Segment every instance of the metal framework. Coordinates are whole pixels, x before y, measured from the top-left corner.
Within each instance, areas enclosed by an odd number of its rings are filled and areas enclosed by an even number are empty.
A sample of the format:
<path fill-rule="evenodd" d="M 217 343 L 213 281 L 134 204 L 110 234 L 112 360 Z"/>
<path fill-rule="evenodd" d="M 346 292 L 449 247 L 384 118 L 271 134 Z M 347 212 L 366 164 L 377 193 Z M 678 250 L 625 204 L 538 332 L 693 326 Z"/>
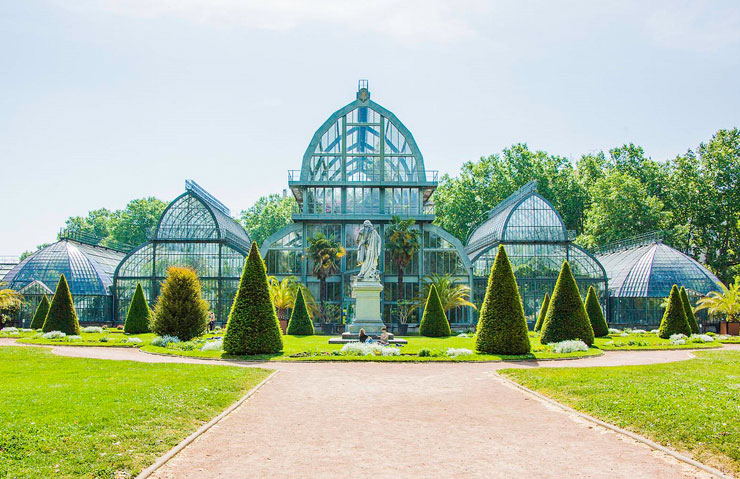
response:
<path fill-rule="evenodd" d="M 600 296 L 602 303 L 606 304 L 607 278 L 604 268 L 590 253 L 572 242 L 572 235 L 568 232 L 560 215 L 546 199 L 537 193 L 537 183 L 533 181 L 521 188 L 490 211 L 488 217 L 469 237 L 466 251 L 473 265 L 474 287 L 474 302 L 481 303 L 484 297 L 488 279 L 499 244 L 503 244 L 512 264 L 522 298 L 525 314 L 529 323 L 534 323 L 545 293 L 552 293 L 563 262 L 567 259 L 584 298 L 589 286 L 594 286 Z"/>
<path fill-rule="evenodd" d="M 225 324 L 237 289 L 245 258 L 251 243 L 249 236 L 240 224 L 230 216 L 230 211 L 219 201 L 192 180 L 187 180 L 185 192 L 170 203 L 161 216 L 154 235 L 150 240 L 131 251 L 116 268 L 114 278 L 115 304 L 114 312 L 116 321 L 120 322 L 124 320 L 137 283 L 141 284 L 150 306 L 159 295 L 161 282 L 166 278 L 167 270 L 170 266 L 185 266 L 193 268 L 199 276 L 204 298 L 209 301 L 218 323 Z"/>
<path fill-rule="evenodd" d="M 269 273 L 279 277 L 294 276 L 307 285 L 315 297 L 319 297 L 319 283 L 311 274 L 313 265 L 306 255 L 307 239 L 320 232 L 340 242 L 347 252 L 341 263 L 341 273 L 328 278 L 327 297 L 337 312 L 336 322 L 340 323 L 339 312 L 347 309 L 353 301 L 349 284 L 352 275 L 357 273 L 355 236 L 363 221 L 370 218 L 384 239 L 386 227 L 394 215 L 415 219 L 422 236 L 422 250 L 405 270 L 403 287 L 406 299 L 418 295 L 424 276 L 432 273 L 451 274 L 467 285 L 472 283 L 471 266 L 460 242 L 444 230 L 431 224 L 434 219 L 433 203 L 429 200 L 437 185 L 438 172 L 426 170 L 422 155 L 411 133 L 393 113 L 371 100 L 366 80 L 359 83 L 356 100 L 341 108 L 329 117 L 314 134 L 304 154 L 301 170 L 289 170 L 289 185 L 299 205 L 298 211 L 293 215 L 294 222 L 268 238 L 261 247 Z M 398 299 L 397 271 L 387 255 L 379 263 L 385 287 L 382 297 L 384 319 L 387 324 L 395 326 L 392 310 Z M 462 326 L 470 323 L 473 318 L 466 307 L 450 313 L 452 325 Z"/>

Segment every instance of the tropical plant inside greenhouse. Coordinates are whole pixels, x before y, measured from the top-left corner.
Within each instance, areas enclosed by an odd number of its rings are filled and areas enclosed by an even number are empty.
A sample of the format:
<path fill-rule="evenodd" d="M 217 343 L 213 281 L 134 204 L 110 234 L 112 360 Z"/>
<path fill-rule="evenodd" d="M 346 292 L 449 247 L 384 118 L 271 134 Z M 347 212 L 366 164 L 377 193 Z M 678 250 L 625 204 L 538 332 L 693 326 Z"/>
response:
<path fill-rule="evenodd" d="M 151 330 L 160 336 L 174 336 L 185 342 L 206 333 L 209 308 L 208 302 L 203 299 L 200 280 L 194 270 L 186 267 L 170 267 L 167 271 L 167 276 L 161 287 L 161 292 L 155 307 L 151 324 Z"/>
<path fill-rule="evenodd" d="M 541 332 L 541 344 L 556 343 L 567 340 L 580 340 L 590 346 L 594 343 L 594 332 L 568 261 L 564 261 L 555 286 Z"/>
<path fill-rule="evenodd" d="M 340 263 L 341 258 L 345 255 L 345 251 L 338 241 L 327 237 L 323 233 L 318 233 L 308 239 L 308 256 L 313 264 L 312 273 L 320 282 L 320 312 L 323 319 L 326 315 L 327 283 L 327 278 L 332 275 L 336 274 L 341 270 Z"/>
<path fill-rule="evenodd" d="M 386 238 L 385 247 L 390 253 L 391 259 L 396 266 L 397 270 L 398 294 L 398 301 L 403 301 L 405 298 L 405 292 L 403 286 L 404 271 L 418 253 L 421 248 L 420 233 L 418 229 L 414 227 L 415 222 L 414 218 L 404 219 L 397 215 L 394 215 L 391 222 L 386 229 Z"/>
<path fill-rule="evenodd" d="M 469 300 L 471 292 L 471 288 L 466 284 L 461 283 L 459 279 L 454 277 L 450 274 L 441 275 L 439 274 L 434 274 L 423 277 L 424 284 L 419 295 L 413 300 L 416 308 L 421 307 L 425 305 L 433 286 L 440 299 L 444 312 L 446 313 L 455 308 L 465 306 L 476 309 L 476 306 Z"/>
<path fill-rule="evenodd" d="M 308 288 L 299 282 L 295 276 L 286 277 L 281 280 L 274 276 L 268 276 L 268 284 L 271 299 L 275 307 L 279 320 L 283 321 L 288 319 L 288 312 L 293 306 L 296 303 L 298 292 L 301 291 L 307 306 L 312 314 L 316 314 L 318 310 L 315 299 Z"/>
<path fill-rule="evenodd" d="M 80 335 L 80 328 L 77 314 L 65 275 L 61 274 L 54 295 L 50 304 L 42 330 L 45 333 L 54 331 L 58 331 L 68 335 Z"/>
<path fill-rule="evenodd" d="M 713 291 L 708 293 L 706 297 L 700 299 L 697 303 L 696 311 L 705 310 L 712 316 L 716 317 L 718 316 L 729 322 L 740 322 L 740 277 L 736 277 L 734 283 L 726 286 L 720 283 L 721 291 Z"/>
<path fill-rule="evenodd" d="M 441 301 L 436 288 L 433 283 L 429 289 L 429 294 L 425 306 L 419 328 L 419 335 L 429 337 L 445 337 L 451 335 L 451 329 Z"/>

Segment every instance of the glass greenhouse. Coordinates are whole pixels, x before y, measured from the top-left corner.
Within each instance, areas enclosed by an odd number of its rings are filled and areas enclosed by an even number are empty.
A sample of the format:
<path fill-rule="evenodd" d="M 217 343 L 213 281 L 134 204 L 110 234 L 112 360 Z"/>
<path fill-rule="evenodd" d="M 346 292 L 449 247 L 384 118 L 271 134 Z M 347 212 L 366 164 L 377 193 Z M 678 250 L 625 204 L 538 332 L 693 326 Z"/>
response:
<path fill-rule="evenodd" d="M 720 291 L 720 280 L 706 268 L 690 257 L 662 243 L 659 236 L 649 234 L 644 236 L 602 248 L 598 257 L 606 270 L 609 280 L 609 305 L 608 322 L 618 326 L 636 326 L 642 328 L 658 328 L 665 309 L 660 305 L 668 296 L 673 285 L 684 286 L 692 302 L 711 291 Z M 697 314 L 697 319 L 705 324 L 708 320 L 707 313 Z"/>
<path fill-rule="evenodd" d="M 193 268 L 199 276 L 204 297 L 210 304 L 218 323 L 223 324 L 227 321 L 233 299 L 236 293 L 244 262 L 251 243 L 249 236 L 240 224 L 230 216 L 229 209 L 193 181 L 187 180 L 186 191 L 172 202 L 163 213 L 153 236 L 150 240 L 131 251 L 121 262 L 115 272 L 114 280 L 115 302 L 115 319 L 120 323 L 124 321 L 137 283 L 141 283 L 148 302 L 152 305 L 158 296 L 161 282 L 165 279 L 169 266 L 187 266 Z"/>
<path fill-rule="evenodd" d="M 537 193 L 537 182 L 530 182 L 491 210 L 486 220 L 470 235 L 466 249 L 473 266 L 474 286 L 473 291 L 474 303 L 479 304 L 483 301 L 488 279 L 499 245 L 504 244 L 515 274 L 522 298 L 526 317 L 531 326 L 535 321 L 545 293 L 552 293 L 563 262 L 568 260 L 584 299 L 589 286 L 594 286 L 604 304 L 605 303 L 607 284 L 606 272 L 599 262 L 588 252 L 571 241 L 574 235 L 567 231 L 560 215 L 546 199 Z"/>
<path fill-rule="evenodd" d="M 9 287 L 23 293 L 24 301 L 18 320 L 20 326 L 27 327 L 30 323 L 37 306 L 44 294 L 52 295 L 62 274 L 66 276 L 80 323 L 102 323 L 109 322 L 112 315 L 113 297 L 111 287 L 113 283 L 113 272 L 126 253 L 111 248 L 83 242 L 83 238 L 71 232 L 62 232 L 58 241 L 34 253 L 19 263 L 6 274 L 3 280 L 8 283 Z"/>
<path fill-rule="evenodd" d="M 289 171 L 289 185 L 298 203 L 298 209 L 293 216 L 294 222 L 268 238 L 261 248 L 269 274 L 282 278 L 292 275 L 307 285 L 315 297 L 319 299 L 319 282 L 312 274 L 313 264 L 306 256 L 307 240 L 319 232 L 341 243 L 347 253 L 341 260 L 341 272 L 328 278 L 327 301 L 331 305 L 324 330 L 342 330 L 342 311 L 347 311 L 353 301 L 350 288 L 351 275 L 358 273 L 356 235 L 364 220 L 372 221 L 381 237 L 385 239 L 385 229 L 394 215 L 415 219 L 422 235 L 422 250 L 406 269 L 403 283 L 404 297 L 409 299 L 419 294 L 424 276 L 432 274 L 449 274 L 465 284 L 471 284 L 470 263 L 460 242 L 444 230 L 431 224 L 434 219 L 433 206 L 429 198 L 437 187 L 437 171 L 426 170 L 422 155 L 411 133 L 392 112 L 372 101 L 366 83 L 362 80 L 355 100 L 333 113 L 314 134 L 303 157 L 301 169 Z M 386 252 L 386 258 L 380 258 L 379 270 L 383 272 L 385 288 L 381 298 L 385 323 L 394 326 L 391 311 L 398 298 L 397 270 Z M 448 312 L 451 322 L 458 327 L 470 323 L 472 318 L 466 307 Z"/>

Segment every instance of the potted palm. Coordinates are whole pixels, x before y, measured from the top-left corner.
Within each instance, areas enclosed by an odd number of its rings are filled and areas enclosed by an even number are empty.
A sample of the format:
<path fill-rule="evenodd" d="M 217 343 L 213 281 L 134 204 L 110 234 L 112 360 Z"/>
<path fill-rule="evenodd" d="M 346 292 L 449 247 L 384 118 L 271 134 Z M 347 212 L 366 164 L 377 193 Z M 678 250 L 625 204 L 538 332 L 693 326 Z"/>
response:
<path fill-rule="evenodd" d="M 419 229 L 414 227 L 415 219 L 410 219 L 402 220 L 399 216 L 394 215 L 391 222 L 386 228 L 386 235 L 385 248 L 390 253 L 391 260 L 397 269 L 397 283 L 398 295 L 397 300 L 401 303 L 405 298 L 405 292 L 403 286 L 404 271 L 418 253 L 421 248 Z"/>
<path fill-rule="evenodd" d="M 336 240 L 327 237 L 321 233 L 317 233 L 312 237 L 308 238 L 308 244 L 307 253 L 313 264 L 312 273 L 319 281 L 320 285 L 319 293 L 320 311 L 319 317 L 323 319 L 321 324 L 330 323 L 330 316 L 326 314 L 327 286 L 327 280 L 329 276 L 339 273 L 340 269 L 340 261 L 345 252 L 344 248 Z M 327 329 L 322 325 L 322 329 Z"/>
<path fill-rule="evenodd" d="M 393 314 L 398 317 L 398 333 L 401 337 L 408 333 L 409 320 L 414 312 L 414 304 L 410 301 L 403 300 L 398 302 L 396 306 L 392 310 Z"/>
<path fill-rule="evenodd" d="M 294 306 L 299 288 L 302 290 L 306 303 L 311 311 L 312 316 L 316 317 L 316 306 L 314 298 L 308 289 L 303 284 L 299 283 L 297 278 L 293 276 L 286 277 L 281 280 L 274 276 L 269 276 L 268 279 L 269 292 L 276 310 L 281 329 L 285 335 L 289 318 L 289 310 Z"/>
<path fill-rule="evenodd" d="M 424 278 L 424 285 L 420 293 L 413 301 L 413 309 L 424 307 L 432 285 L 436 288 L 442 304 L 445 313 L 449 319 L 449 312 L 453 309 L 463 306 L 472 307 L 475 311 L 477 308 L 473 303 L 469 301 L 471 291 L 470 287 L 458 281 L 458 279 L 449 274 L 444 275 L 432 274 Z"/>
<path fill-rule="evenodd" d="M 736 336 L 740 335 L 740 277 L 736 277 L 735 282 L 728 287 L 720 283 L 722 292 L 713 291 L 698 301 L 696 311 L 706 309 L 711 316 L 720 316 L 724 318 L 720 322 L 720 334 L 724 334 Z"/>

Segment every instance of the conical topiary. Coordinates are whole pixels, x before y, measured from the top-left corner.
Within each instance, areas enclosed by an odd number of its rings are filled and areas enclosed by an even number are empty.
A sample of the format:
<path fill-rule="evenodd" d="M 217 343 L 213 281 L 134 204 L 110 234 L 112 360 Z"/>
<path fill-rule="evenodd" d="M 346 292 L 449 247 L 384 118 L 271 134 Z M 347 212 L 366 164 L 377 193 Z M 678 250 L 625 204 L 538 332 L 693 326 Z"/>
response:
<path fill-rule="evenodd" d="M 680 289 L 680 294 L 686 317 L 690 328 L 693 334 L 699 334 L 699 327 L 686 290 L 683 286 Z"/>
<path fill-rule="evenodd" d="M 80 328 L 78 318 L 68 284 L 63 273 L 58 283 L 42 328 L 42 332 L 60 331 L 68 335 L 80 335 Z"/>
<path fill-rule="evenodd" d="M 50 304 L 47 295 L 43 295 L 42 299 L 39 304 L 36 310 L 31 323 L 30 326 L 31 329 L 40 329 L 43 327 L 49 308 Z"/>
<path fill-rule="evenodd" d="M 683 334 L 687 336 L 691 336 L 691 329 L 688 322 L 681 297 L 678 287 L 674 284 L 671 290 L 668 300 L 668 304 L 665 310 L 659 329 L 659 337 L 666 339 L 675 334 Z"/>
<path fill-rule="evenodd" d="M 137 283 L 136 289 L 130 304 L 124 327 L 124 332 L 128 334 L 141 334 L 149 332 L 151 317 L 151 311 L 145 298 L 141 284 Z"/>
<path fill-rule="evenodd" d="M 595 337 L 604 337 L 609 335 L 608 326 L 595 290 L 593 286 L 589 286 L 585 306 L 593 331 Z"/>
<path fill-rule="evenodd" d="M 567 340 L 580 340 L 589 346 L 593 345 L 594 337 L 594 332 L 580 295 L 579 289 L 571 271 L 568 261 L 564 261 L 554 289 L 542 328 L 541 339 L 542 344 L 556 343 Z"/>
<path fill-rule="evenodd" d="M 546 293 L 543 300 L 538 316 L 537 320 L 534 327 L 534 331 L 537 332 L 541 331 L 542 325 L 544 321 L 550 301 L 550 297 L 549 293 Z"/>
<path fill-rule="evenodd" d="M 482 353 L 493 354 L 518 355 L 529 353 L 531 348 L 522 302 L 517 283 L 503 245 L 500 245 L 489 276 L 486 292 L 481 308 L 475 336 L 476 350 Z"/>
<path fill-rule="evenodd" d="M 307 308 L 302 290 L 302 288 L 298 288 L 295 302 L 287 328 L 286 333 L 290 335 L 313 335 L 315 331 Z"/>
<path fill-rule="evenodd" d="M 151 324 L 152 331 L 160 336 L 174 336 L 183 341 L 188 341 L 205 333 L 207 328 L 207 320 L 209 309 L 209 303 L 202 298 L 201 285 L 196 272 L 191 268 L 173 266 L 169 268 L 153 313 Z"/>
<path fill-rule="evenodd" d="M 255 242 L 253 242 L 249 254 L 245 263 L 239 286 L 228 320 L 227 329 L 223 342 L 223 347 L 225 352 L 232 355 L 249 355 L 279 353 L 283 347 L 282 337 L 275 309 L 270 297 L 265 266 Z"/>
<path fill-rule="evenodd" d="M 451 330 L 437 290 L 434 284 L 432 284 L 427 299 L 419 328 L 419 335 L 427 337 L 446 337 L 451 335 Z"/>

